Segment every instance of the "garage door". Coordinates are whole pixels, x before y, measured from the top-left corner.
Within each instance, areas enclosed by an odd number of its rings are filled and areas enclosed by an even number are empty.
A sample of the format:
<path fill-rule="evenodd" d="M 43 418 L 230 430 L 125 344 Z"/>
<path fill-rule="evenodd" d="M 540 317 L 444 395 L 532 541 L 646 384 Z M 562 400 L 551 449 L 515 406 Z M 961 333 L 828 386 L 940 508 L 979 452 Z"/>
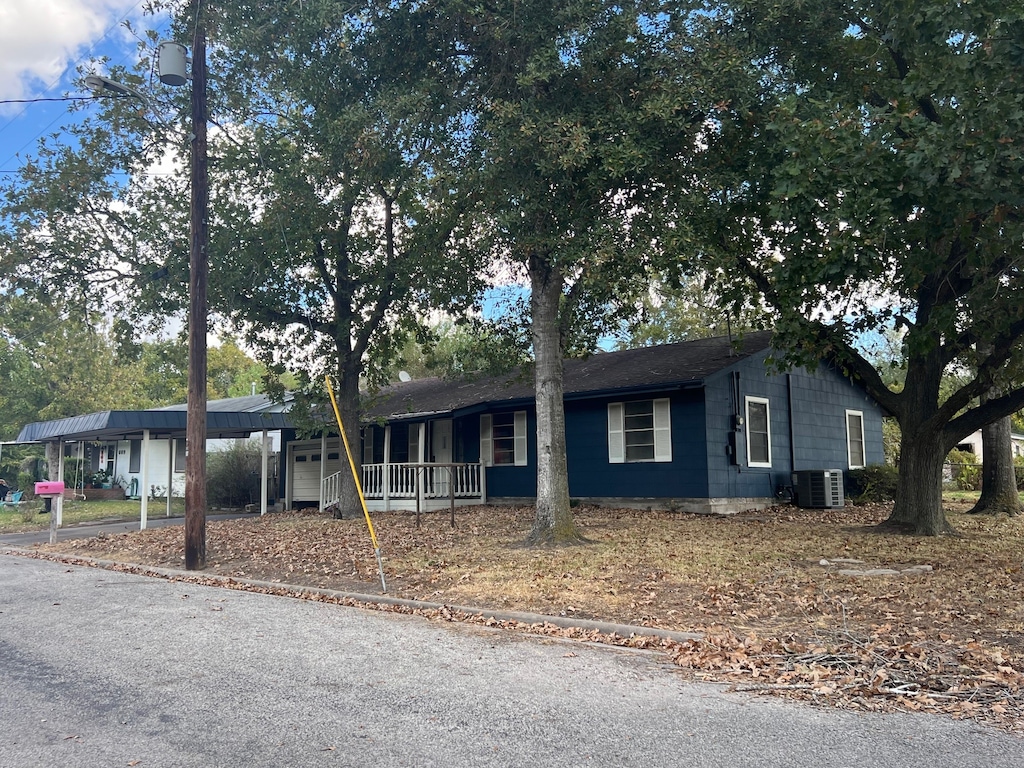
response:
<path fill-rule="evenodd" d="M 291 466 L 292 496 L 293 502 L 315 502 L 319 500 L 319 487 L 321 475 L 321 463 L 325 460 L 321 443 L 317 441 L 311 443 L 293 444 Z M 325 477 L 340 471 L 343 465 L 341 460 L 339 440 L 327 441 L 326 464 L 323 468 Z"/>

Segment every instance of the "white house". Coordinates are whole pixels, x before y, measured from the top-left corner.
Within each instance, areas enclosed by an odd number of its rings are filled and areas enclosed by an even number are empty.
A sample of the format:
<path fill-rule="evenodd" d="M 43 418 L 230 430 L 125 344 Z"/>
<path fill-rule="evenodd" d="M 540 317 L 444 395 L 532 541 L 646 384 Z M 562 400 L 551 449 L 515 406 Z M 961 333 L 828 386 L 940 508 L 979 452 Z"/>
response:
<path fill-rule="evenodd" d="M 107 476 L 112 491 L 138 497 L 142 500 L 144 525 L 147 501 L 152 496 L 166 496 L 169 509 L 171 497 L 184 495 L 186 404 L 142 411 L 107 411 L 26 425 L 19 435 L 17 443 L 60 443 L 62 462 L 70 460 L 81 466 L 71 484 L 74 488 L 101 471 Z M 255 438 L 263 445 L 263 489 L 267 488 L 269 453 L 281 443 L 280 431 L 291 427 L 285 414 L 288 405 L 272 402 L 265 394 L 246 397 L 209 401 L 207 405 L 207 449 L 214 450 L 225 441 Z M 266 510 L 267 494 L 265 489 L 261 503 L 261 512 Z"/>
<path fill-rule="evenodd" d="M 983 443 L 981 429 L 970 435 L 957 445 L 957 449 L 963 451 L 974 454 L 976 460 L 979 464 L 983 463 Z M 1018 457 L 1024 455 L 1024 434 L 1015 433 L 1011 433 L 1012 448 L 1013 456 Z"/>

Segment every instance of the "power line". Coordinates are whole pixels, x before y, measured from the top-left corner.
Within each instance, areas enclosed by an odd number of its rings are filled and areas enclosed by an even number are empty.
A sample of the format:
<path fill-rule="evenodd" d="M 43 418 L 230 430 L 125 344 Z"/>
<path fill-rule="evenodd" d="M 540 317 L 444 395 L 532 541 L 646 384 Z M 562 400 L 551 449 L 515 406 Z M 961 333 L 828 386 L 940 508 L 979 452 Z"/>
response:
<path fill-rule="evenodd" d="M 43 102 L 56 102 L 65 101 L 88 100 L 95 98 L 94 96 L 70 96 L 68 97 L 43 97 L 28 99 L 16 99 L 0 100 L 0 104 L 25 104 Z"/>
<path fill-rule="evenodd" d="M 91 45 L 88 50 L 75 60 L 71 61 L 57 77 L 46 86 L 44 92 L 49 91 L 61 82 L 67 72 L 87 58 L 93 57 L 97 48 L 109 38 L 112 32 L 123 24 L 142 4 L 144 0 L 137 0 L 124 14 L 117 17 L 116 21 L 109 25 L 100 38 Z M 53 125 L 67 115 L 65 111 L 56 116 L 34 136 L 3 161 L 4 164 L 17 156 L 27 147 L 35 142 L 48 131 Z M 17 120 L 25 115 L 24 107 L 0 126 L 0 134 L 13 126 Z M 42 98 L 20 101 L 13 100 L 5 103 L 33 103 L 37 101 L 60 100 L 64 99 L 49 99 Z M 68 97 L 67 101 L 76 98 L 90 98 L 88 97 Z M 127 53 L 121 57 L 122 63 L 127 57 Z"/>

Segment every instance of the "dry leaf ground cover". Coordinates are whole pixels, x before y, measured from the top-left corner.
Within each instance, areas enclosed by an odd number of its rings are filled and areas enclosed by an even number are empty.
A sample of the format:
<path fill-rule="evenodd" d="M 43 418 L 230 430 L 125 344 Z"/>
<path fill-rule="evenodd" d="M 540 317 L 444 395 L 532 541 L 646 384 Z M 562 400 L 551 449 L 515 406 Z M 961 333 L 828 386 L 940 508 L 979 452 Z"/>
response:
<path fill-rule="evenodd" d="M 924 538 L 877 532 L 873 527 L 889 514 L 885 506 L 853 506 L 837 510 L 804 510 L 788 507 L 730 517 L 712 517 L 660 512 L 579 508 L 574 514 L 590 545 L 557 549 L 530 549 L 520 546 L 533 521 L 531 508 L 490 507 L 459 511 L 455 530 L 445 514 L 424 515 L 418 529 L 413 515 L 378 515 L 374 518 L 391 595 L 434 602 L 578 617 L 704 633 L 702 641 L 615 641 L 664 648 L 680 668 L 699 678 L 729 681 L 743 689 L 807 698 L 833 705 L 867 709 L 924 709 L 989 721 L 1024 733 L 1024 576 L 1021 569 L 1024 520 L 969 516 L 950 509 L 958 537 Z M 313 513 L 294 512 L 208 524 L 209 574 L 378 594 L 377 567 L 364 520 L 335 520 Z M 130 534 L 65 542 L 39 549 L 154 566 L 181 567 L 182 529 L 166 528 Z M 843 570 L 899 570 L 899 575 L 849 575 Z M 550 633 L 608 640 L 589 633 L 547 628 Z M 913 566 L 931 569 L 903 572 Z"/>

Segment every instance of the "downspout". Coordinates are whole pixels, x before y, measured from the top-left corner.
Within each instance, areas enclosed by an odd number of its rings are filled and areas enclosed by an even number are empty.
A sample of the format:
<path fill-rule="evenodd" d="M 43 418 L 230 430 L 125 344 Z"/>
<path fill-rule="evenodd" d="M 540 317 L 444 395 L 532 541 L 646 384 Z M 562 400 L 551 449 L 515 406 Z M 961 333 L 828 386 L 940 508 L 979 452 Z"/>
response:
<path fill-rule="evenodd" d="M 384 511 L 391 512 L 391 497 L 390 493 L 391 473 L 391 461 L 390 457 L 391 447 L 391 424 L 386 424 L 384 428 L 383 484 L 383 501 Z"/>
<path fill-rule="evenodd" d="M 795 461 L 795 450 L 793 408 L 792 374 L 786 373 L 787 395 L 788 419 L 790 450 L 790 473 L 796 472 Z"/>

